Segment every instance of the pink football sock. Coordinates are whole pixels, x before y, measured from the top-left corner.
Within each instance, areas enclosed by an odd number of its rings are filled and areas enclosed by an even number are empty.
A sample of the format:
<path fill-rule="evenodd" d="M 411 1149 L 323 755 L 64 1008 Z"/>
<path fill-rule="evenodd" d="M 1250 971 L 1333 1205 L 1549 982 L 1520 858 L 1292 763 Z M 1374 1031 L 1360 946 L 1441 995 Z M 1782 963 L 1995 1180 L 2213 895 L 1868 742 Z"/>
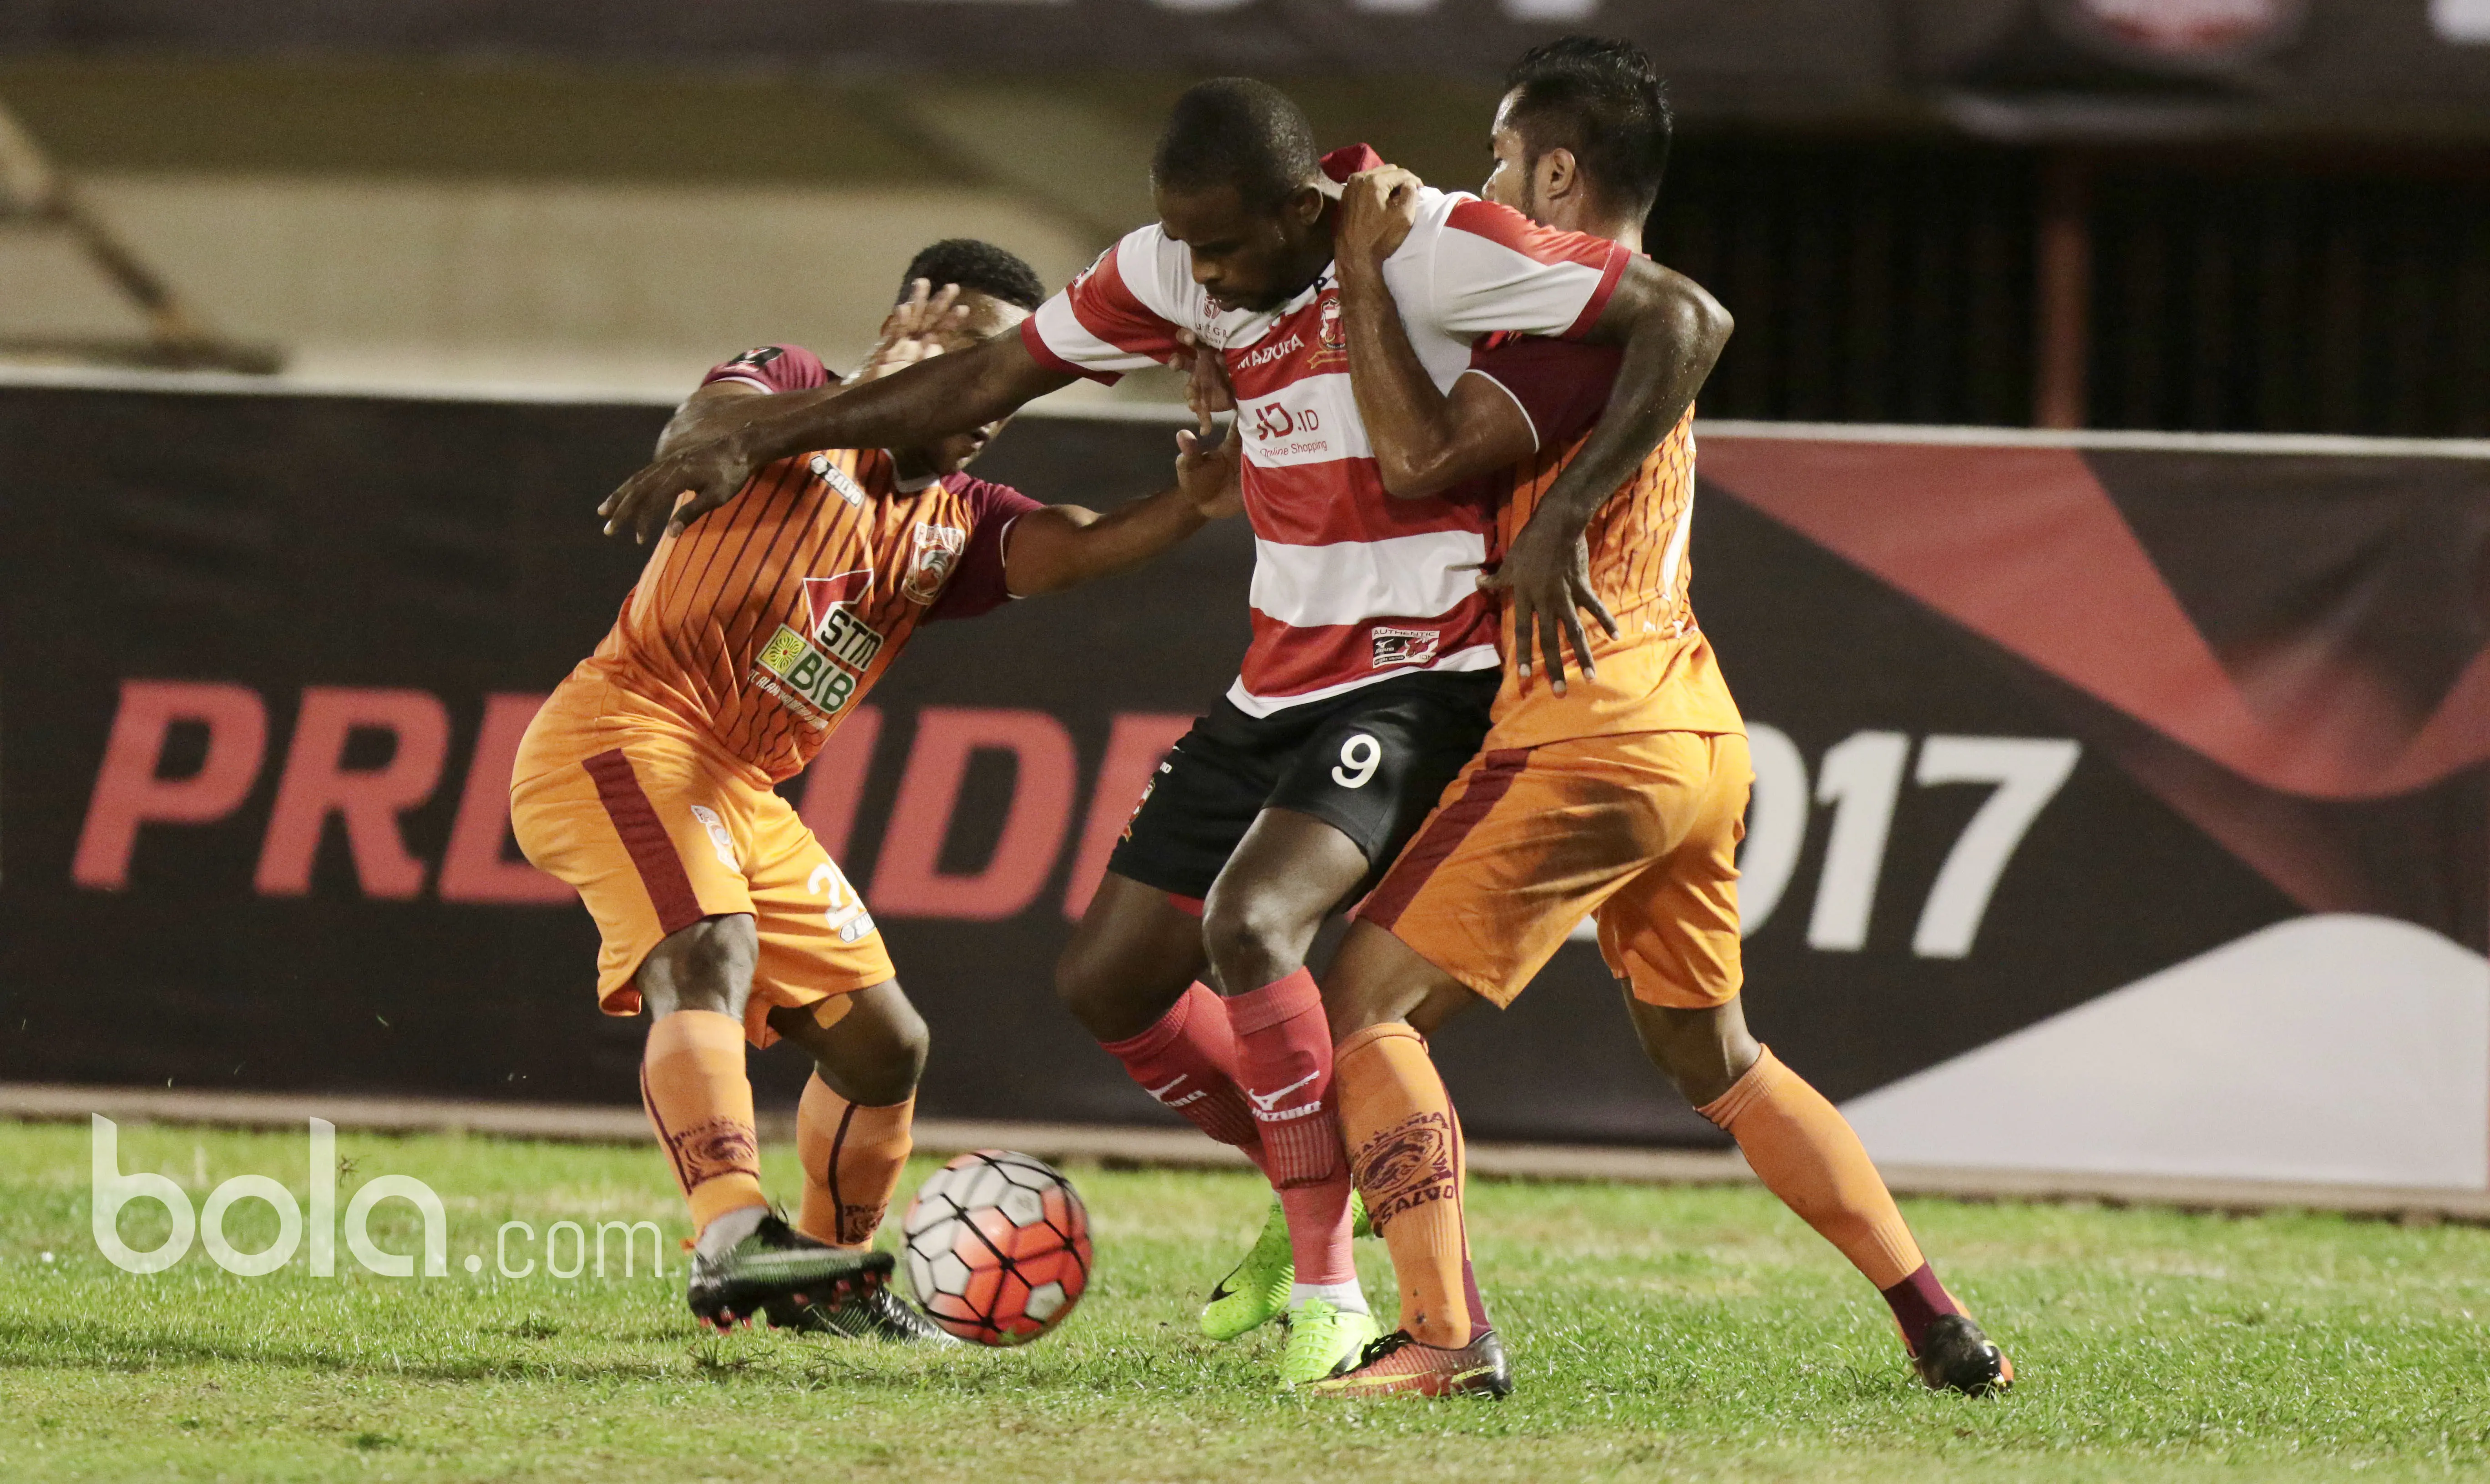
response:
<path fill-rule="evenodd" d="M 1237 1047 L 1223 1002 L 1205 985 L 1195 982 L 1159 1021 L 1136 1037 L 1102 1044 L 1120 1061 L 1135 1083 L 1215 1140 L 1243 1150 L 1259 1166 L 1263 1161 L 1260 1136 L 1239 1082 Z"/>
<path fill-rule="evenodd" d="M 1287 1212 L 1298 1285 L 1336 1284 L 1355 1281 L 1348 1209 L 1351 1187 L 1337 1114 L 1330 1102 L 1333 1067 L 1331 1036 L 1318 990 L 1309 971 L 1301 968 L 1284 979 L 1228 1000 L 1225 1007 L 1237 1040 L 1242 1084 L 1261 1131 L 1265 1169 Z"/>

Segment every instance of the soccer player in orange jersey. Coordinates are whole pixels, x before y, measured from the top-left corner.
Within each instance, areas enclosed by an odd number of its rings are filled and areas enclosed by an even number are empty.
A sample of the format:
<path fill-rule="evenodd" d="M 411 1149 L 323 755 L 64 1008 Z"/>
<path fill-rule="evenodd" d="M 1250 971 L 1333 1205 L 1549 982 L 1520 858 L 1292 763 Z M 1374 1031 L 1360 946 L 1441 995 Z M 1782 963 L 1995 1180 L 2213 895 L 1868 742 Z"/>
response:
<path fill-rule="evenodd" d="M 1509 1004 L 1580 921 L 1592 917 L 1646 1052 L 1706 1117 L 1731 1134 L 1763 1181 L 1881 1289 L 1925 1384 L 1979 1393 L 2009 1385 L 2012 1369 L 1936 1279 L 1858 1138 L 1834 1107 L 1751 1037 L 1743 1019 L 1735 857 L 1752 778 L 1742 721 L 1689 604 L 1688 536 L 1694 490 L 1692 409 L 1638 471 L 1605 497 L 1563 502 L 1551 488 L 1607 398 L 1617 357 L 1605 348 L 1510 337 L 1476 347 L 1470 372 L 1444 393 L 1424 374 L 1375 266 L 1397 246 L 1415 178 L 1379 170 L 1351 183 L 1339 244 L 1353 388 L 1392 495 L 1425 497 L 1492 471 L 1503 501 L 1494 556 L 1536 540 L 1571 546 L 1575 601 L 1556 610 L 1510 602 L 1502 638 L 1511 661 L 1486 743 L 1365 902 L 1323 983 L 1337 1039 L 1336 1097 L 1355 1182 L 1392 1253 L 1402 1291 L 1401 1328 L 1371 1347 L 1356 1369 L 1317 1388 L 1341 1396 L 1509 1392 L 1511 1376 L 1471 1275 L 1463 1221 L 1460 1125 L 1421 1036 L 1471 1003 Z M 1491 134 L 1496 167 L 1483 193 L 1551 226 L 1607 237 L 1637 249 L 1667 151 L 1668 110 L 1647 57 L 1629 43 L 1572 38 L 1533 50 L 1515 70 Z"/>
<path fill-rule="evenodd" d="M 731 504 L 660 541 L 610 635 L 556 690 L 528 730 L 513 772 L 512 826 L 530 860 L 578 890 L 603 934 L 596 992 L 606 1013 L 651 1015 L 642 1070 L 643 1099 L 698 1228 L 687 1300 L 697 1317 L 720 1327 L 745 1319 L 858 1337 L 951 1343 L 886 1288 L 891 1258 L 869 1250 L 905 1161 L 927 1031 L 900 986 L 867 906 L 774 785 L 802 770 L 920 627 L 1134 567 L 1234 508 L 1232 456 L 1181 434 L 1178 486 L 1101 515 L 1075 505 L 1046 505 L 962 472 L 1002 424 L 999 421 L 920 448 L 811 450 L 762 465 Z M 1039 279 L 1019 258 L 986 243 L 953 240 L 931 246 L 911 265 L 903 301 L 859 380 L 1011 332 L 1045 297 Z M 816 1063 L 798 1110 L 804 1194 L 793 1225 L 772 1212 L 762 1190 L 745 1047 L 786 1039 Z M 671 422 L 664 442 L 717 435 L 779 398 L 836 385 L 818 359 L 796 346 L 764 346 L 717 366 Z"/>

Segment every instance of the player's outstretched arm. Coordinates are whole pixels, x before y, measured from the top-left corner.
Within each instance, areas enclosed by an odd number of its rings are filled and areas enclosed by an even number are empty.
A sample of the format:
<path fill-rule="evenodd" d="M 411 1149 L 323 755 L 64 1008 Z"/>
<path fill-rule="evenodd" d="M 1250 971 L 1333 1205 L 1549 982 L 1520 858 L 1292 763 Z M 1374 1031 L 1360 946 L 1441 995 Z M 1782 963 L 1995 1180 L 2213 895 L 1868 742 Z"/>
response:
<path fill-rule="evenodd" d="M 1213 520 L 1234 515 L 1241 507 L 1237 438 L 1232 434 L 1216 443 L 1210 416 L 1203 414 L 1199 429 L 1178 432 L 1177 486 L 1101 513 L 1076 505 L 1052 505 L 1027 513 L 1014 523 L 1005 554 L 1005 585 L 1011 593 L 1026 597 L 1058 590 L 1139 567 Z"/>
<path fill-rule="evenodd" d="M 865 385 L 773 395 L 763 399 L 767 406 L 724 435 L 684 443 L 635 473 L 598 505 L 608 535 L 627 531 L 645 544 L 667 528 L 679 528 L 730 499 L 758 468 L 812 448 L 912 446 L 991 422 L 1072 380 L 1071 374 L 1038 364 L 1017 334 L 1004 334 L 956 354 L 935 357 Z"/>
<path fill-rule="evenodd" d="M 1353 394 L 1388 494 L 1401 499 L 1424 498 L 1519 462 L 1536 451 L 1536 435 L 1526 415 L 1502 389 L 1478 377 L 1462 377 L 1449 394 L 1438 389 L 1420 361 L 1383 277 L 1382 264 L 1408 236 L 1422 182 L 1404 168 L 1389 166 L 1354 175 L 1344 189 L 1335 244 Z"/>
<path fill-rule="evenodd" d="M 1670 432 L 1692 405 L 1734 326 L 1728 312 L 1693 280 L 1639 256 L 1632 260 L 1588 337 L 1625 347 L 1610 396 L 1580 452 L 1561 471 L 1493 574 L 1480 585 L 1504 590 L 1515 621 L 1515 671 L 1526 679 L 1543 659 L 1553 690 L 1562 695 L 1565 683 L 1564 649 L 1568 642 L 1585 676 L 1593 673 L 1589 641 L 1578 614 L 1587 608 L 1612 637 L 1616 625 L 1591 589 L 1583 533 L 1599 508 Z"/>

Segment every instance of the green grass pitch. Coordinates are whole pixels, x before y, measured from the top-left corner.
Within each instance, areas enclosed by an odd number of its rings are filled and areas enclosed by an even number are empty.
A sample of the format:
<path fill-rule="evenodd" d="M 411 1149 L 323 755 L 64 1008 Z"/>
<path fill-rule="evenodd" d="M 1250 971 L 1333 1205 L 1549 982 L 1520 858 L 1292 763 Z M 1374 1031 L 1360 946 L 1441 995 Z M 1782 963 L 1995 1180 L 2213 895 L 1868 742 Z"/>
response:
<path fill-rule="evenodd" d="M 229 1275 L 197 1248 L 165 1273 L 133 1277 L 104 1261 L 89 1232 L 87 1127 L 0 1124 L 0 1480 L 1196 1480 L 1925 1479 L 1978 1474 L 2071 1481 L 2490 1477 L 2490 1232 L 2286 1214 L 2243 1219 L 2081 1208 L 1911 1202 L 1913 1225 L 1948 1278 L 2017 1359 L 2020 1386 L 2000 1401 L 1933 1396 L 1909 1385 L 1883 1305 L 1836 1254 L 1762 1192 L 1480 1182 L 1473 1241 L 1520 1384 L 1509 1403 L 1329 1405 L 1271 1390 L 1275 1335 L 1215 1347 L 1193 1330 L 1199 1298 L 1259 1224 L 1265 1197 L 1248 1176 L 1074 1168 L 1094 1219 L 1099 1266 L 1086 1301 L 1060 1332 L 1025 1351 L 912 1354 L 763 1333 L 704 1337 L 680 1304 L 682 1213 L 652 1149 L 341 1133 L 342 1195 L 380 1173 L 421 1178 L 448 1205 L 450 1276 L 394 1280 L 362 1270 L 339 1244 L 340 1277 Z M 126 1125 L 120 1168 L 170 1174 L 199 1202 L 217 1181 L 257 1172 L 304 1191 L 304 1137 Z M 495 1275 L 497 1227 L 647 1218 L 666 1228 L 668 1275 L 605 1276 L 549 1277 L 538 1241 L 527 1278 Z M 226 1227 L 236 1248 L 254 1251 L 276 1234 L 270 1207 L 246 1200 Z M 384 1248 L 414 1250 L 418 1223 L 405 1203 L 388 1202 L 373 1228 Z M 125 1212 L 124 1239 L 149 1247 L 165 1229 L 159 1206 Z M 1369 1293 L 1390 1307 L 1389 1263 L 1375 1242 L 1359 1244 Z M 792 1194 L 796 1175 L 785 1148 L 770 1151 L 771 1188 Z"/>

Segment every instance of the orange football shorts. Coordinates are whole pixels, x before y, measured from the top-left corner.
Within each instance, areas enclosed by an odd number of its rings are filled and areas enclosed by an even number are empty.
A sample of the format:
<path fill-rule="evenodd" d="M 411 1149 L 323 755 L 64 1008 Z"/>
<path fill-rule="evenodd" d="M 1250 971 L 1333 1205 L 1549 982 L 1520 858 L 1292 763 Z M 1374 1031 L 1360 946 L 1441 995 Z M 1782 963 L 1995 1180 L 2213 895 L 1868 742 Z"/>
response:
<path fill-rule="evenodd" d="M 1722 1005 L 1740 993 L 1742 978 L 1735 856 L 1753 775 L 1743 734 L 1655 731 L 1575 739 L 1532 747 L 1485 751 L 1467 764 L 1356 916 L 1390 931 L 1431 963 L 1500 1008 L 1510 1004 L 1581 922 L 1595 919 L 1603 956 L 1639 1001 L 1661 1007 L 1696 1009 Z"/>
<path fill-rule="evenodd" d="M 665 937 L 711 915 L 749 914 L 758 928 L 759 955 L 746 1015 L 747 1039 L 758 1047 L 776 1041 L 765 1018 L 775 1006 L 810 1007 L 825 1025 L 845 1013 L 843 995 L 894 978 L 885 948 L 860 898 L 792 807 L 754 770 L 648 702 L 584 667 L 559 687 L 525 733 L 513 772 L 511 817 L 516 840 L 534 865 L 576 888 L 601 931 L 597 992 L 604 1013 L 628 1016 L 643 1008 L 634 978 L 639 965 Z"/>

